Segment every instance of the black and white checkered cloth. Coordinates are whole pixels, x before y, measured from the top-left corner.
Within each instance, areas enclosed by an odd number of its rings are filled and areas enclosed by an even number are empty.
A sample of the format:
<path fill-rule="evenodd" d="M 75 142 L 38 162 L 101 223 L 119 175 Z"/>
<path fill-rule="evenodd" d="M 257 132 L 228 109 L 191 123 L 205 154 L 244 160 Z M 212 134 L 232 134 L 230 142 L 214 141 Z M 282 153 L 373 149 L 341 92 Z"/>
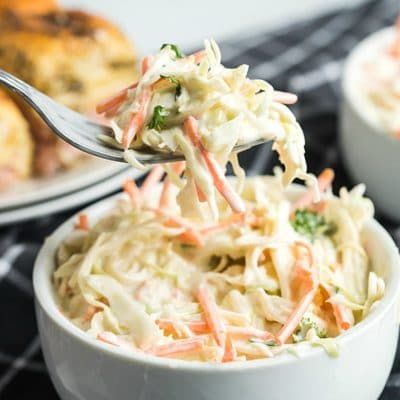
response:
<path fill-rule="evenodd" d="M 353 185 L 343 167 L 337 145 L 337 108 L 340 89 L 339 80 L 343 61 L 351 49 L 364 37 L 382 27 L 392 24 L 399 11 L 399 0 L 375 0 L 366 2 L 356 8 L 340 10 L 272 32 L 228 40 L 221 45 L 225 64 L 233 66 L 243 63 L 251 65 L 251 76 L 267 79 L 277 88 L 294 92 L 299 95 L 299 101 L 294 110 L 305 131 L 307 146 L 306 153 L 310 170 L 317 174 L 326 166 L 334 167 L 337 175 L 335 186 Z M 76 210 L 5 228 L 0 231 L 0 400 L 20 400 L 36 398 L 57 399 L 57 395 L 50 381 L 41 353 L 34 313 L 31 278 L 33 261 L 44 238 Z M 266 145 L 241 154 L 241 158 L 249 174 L 269 173 L 277 161 L 275 156 L 269 157 L 270 148 Z M 385 400 L 400 399 L 400 355 L 395 362 L 391 376 L 380 399 Z M 378 216 L 381 221 L 390 231 L 398 243 L 400 243 L 400 227 Z"/>

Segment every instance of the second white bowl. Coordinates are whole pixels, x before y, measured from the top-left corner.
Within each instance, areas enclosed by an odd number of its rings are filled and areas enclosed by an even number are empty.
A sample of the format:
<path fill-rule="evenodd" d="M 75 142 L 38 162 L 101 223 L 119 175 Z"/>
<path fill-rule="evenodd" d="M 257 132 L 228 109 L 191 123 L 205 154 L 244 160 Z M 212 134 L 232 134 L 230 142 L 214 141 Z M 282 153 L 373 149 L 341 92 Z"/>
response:
<path fill-rule="evenodd" d="M 353 50 L 345 64 L 342 83 L 343 97 L 340 112 L 340 133 L 341 149 L 346 166 L 355 182 L 362 182 L 366 184 L 368 194 L 374 202 L 379 212 L 395 220 L 400 221 L 400 181 L 397 175 L 400 170 L 400 140 L 389 135 L 375 120 L 363 101 L 362 96 L 357 90 L 354 84 L 354 78 L 359 71 L 360 60 L 368 58 L 369 50 L 388 42 L 394 37 L 394 28 L 386 28 L 372 35 L 364 40 Z"/>

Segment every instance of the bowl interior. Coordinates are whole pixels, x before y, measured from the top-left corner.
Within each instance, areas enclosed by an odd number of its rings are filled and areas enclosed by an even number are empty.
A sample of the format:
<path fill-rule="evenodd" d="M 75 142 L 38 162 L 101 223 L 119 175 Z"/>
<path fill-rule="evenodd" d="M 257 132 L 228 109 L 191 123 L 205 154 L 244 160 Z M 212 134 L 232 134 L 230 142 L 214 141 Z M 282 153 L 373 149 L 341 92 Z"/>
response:
<path fill-rule="evenodd" d="M 38 304 L 51 320 L 64 330 L 66 335 L 71 335 L 88 346 L 95 347 L 98 351 L 133 362 L 138 362 L 169 367 L 202 370 L 230 370 L 256 367 L 260 365 L 267 366 L 272 366 L 278 363 L 293 362 L 299 361 L 299 358 L 285 352 L 273 358 L 222 364 L 211 364 L 193 361 L 186 361 L 160 358 L 137 353 L 128 354 L 121 349 L 113 346 L 107 346 L 95 340 L 70 322 L 58 309 L 56 295 L 54 291 L 51 278 L 55 267 L 55 257 L 56 251 L 61 242 L 73 231 L 77 216 L 73 216 L 59 227 L 45 242 L 36 259 L 33 275 L 34 292 Z M 385 279 L 386 289 L 384 297 L 364 320 L 342 335 L 340 341 L 350 340 L 376 321 L 383 312 L 394 304 L 398 299 L 400 286 L 400 259 L 397 248 L 389 235 L 377 221 L 373 220 L 367 223 L 362 233 L 362 240 L 372 262 L 372 269 Z M 116 200 L 123 195 L 115 195 L 85 209 L 92 223 L 99 219 L 103 215 L 112 208 Z M 321 348 L 312 347 L 305 343 L 299 343 L 296 349 L 301 358 L 315 356 L 325 350 Z M 289 196 L 295 198 L 304 191 L 304 187 L 299 185 L 292 185 L 288 192 Z"/>

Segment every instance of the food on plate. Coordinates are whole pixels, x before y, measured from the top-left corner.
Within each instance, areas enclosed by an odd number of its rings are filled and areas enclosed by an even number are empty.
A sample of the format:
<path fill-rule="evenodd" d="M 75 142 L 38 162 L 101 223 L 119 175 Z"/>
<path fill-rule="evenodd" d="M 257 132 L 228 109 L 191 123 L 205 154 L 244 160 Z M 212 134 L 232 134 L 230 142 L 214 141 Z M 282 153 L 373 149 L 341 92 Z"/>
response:
<path fill-rule="evenodd" d="M 163 173 L 162 167 L 155 167 L 139 189 L 131 179 L 124 184 L 126 196 L 117 200 L 114 208 L 95 222 L 88 215 L 81 213 L 73 233 L 59 246 L 53 278 L 61 312 L 73 323 L 95 339 L 107 345 L 154 356 L 211 362 L 228 362 L 272 357 L 284 351 L 295 351 L 297 343 L 305 342 L 323 347 L 333 356 L 338 354 L 336 337 L 364 319 L 383 295 L 385 282 L 370 270 L 370 261 L 360 235 L 363 225 L 373 217 L 373 204 L 363 196 L 364 188 L 361 184 L 350 191 L 342 188 L 337 198 L 331 192 L 332 170 L 325 170 L 317 179 L 322 198 L 315 204 L 311 188 L 301 191 L 298 198 L 292 199 L 281 186 L 281 177 L 254 177 L 246 179 L 241 196 L 245 209 L 243 213 L 232 213 L 220 196 L 217 202 L 220 220 L 216 221 L 182 216 L 175 196 L 186 177 L 180 177 L 185 165 L 178 163 L 173 165 L 163 183 L 158 185 Z"/>
<path fill-rule="evenodd" d="M 94 110 L 97 99 L 109 95 L 122 86 L 126 85 L 136 78 L 136 56 L 131 44 L 125 36 L 114 25 L 102 18 L 88 13 L 76 10 L 57 9 L 42 13 L 17 12 L 19 8 L 14 13 L 0 18 L 0 67 L 25 81 L 56 100 L 79 112 L 95 114 Z M 31 108 L 19 98 L 14 97 L 29 123 L 35 146 L 34 169 L 36 174 L 41 175 L 51 174 L 60 169 L 71 168 L 84 154 L 58 139 Z"/>
<path fill-rule="evenodd" d="M 236 68 L 227 68 L 222 65 L 220 50 L 215 42 L 206 40 L 204 50 L 185 56 L 175 44 L 164 44 L 158 53 L 143 58 L 140 80 L 97 105 L 97 111 L 109 118 L 115 133 L 115 141 L 126 149 L 126 160 L 137 166 L 134 156 L 134 149 L 149 149 L 159 152 L 179 153 L 184 155 L 186 162 L 186 182 L 179 195 L 179 202 L 184 215 L 197 213 L 201 202 L 207 202 L 214 218 L 218 218 L 217 191 L 221 194 L 235 212 L 244 212 L 244 204 L 238 194 L 224 176 L 226 163 L 230 162 L 237 175 L 243 176 L 234 149 L 235 145 L 246 144 L 258 139 L 273 140 L 275 149 L 286 168 L 282 180 L 288 185 L 294 178 L 311 179 L 306 173 L 306 164 L 304 156 L 304 135 L 294 116 L 285 104 L 291 104 L 298 99 L 294 94 L 277 91 L 266 81 L 247 78 L 248 66 L 242 65 Z"/>
<path fill-rule="evenodd" d="M 387 133 L 393 137 L 400 138 L 400 17 L 399 17 L 392 35 L 386 37 L 390 40 L 376 41 L 369 47 L 369 51 L 364 54 L 359 64 L 359 73 L 354 74 L 355 83 L 357 90 L 362 95 L 365 108 L 370 114 Z"/>
<path fill-rule="evenodd" d="M 33 143 L 30 134 L 28 125 L 19 109 L 10 97 L 4 91 L 0 91 L 0 190 L 8 185 L 12 182 L 24 179 L 30 175 L 32 170 Z"/>

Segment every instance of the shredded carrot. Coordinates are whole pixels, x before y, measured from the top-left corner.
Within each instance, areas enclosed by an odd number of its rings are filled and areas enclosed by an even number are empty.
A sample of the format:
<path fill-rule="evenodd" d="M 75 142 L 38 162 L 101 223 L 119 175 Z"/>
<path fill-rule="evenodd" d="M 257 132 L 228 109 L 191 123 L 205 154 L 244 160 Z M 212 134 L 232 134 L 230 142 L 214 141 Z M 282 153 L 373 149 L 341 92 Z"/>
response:
<path fill-rule="evenodd" d="M 202 237 L 197 231 L 193 230 L 187 230 L 178 236 L 178 239 L 182 242 L 186 244 L 202 247 L 200 246 L 204 246 L 204 241 Z"/>
<path fill-rule="evenodd" d="M 314 288 L 305 295 L 297 305 L 290 315 L 288 319 L 279 331 L 276 337 L 281 344 L 284 344 L 293 333 L 299 324 L 303 316 L 308 309 L 312 302 L 316 292 L 316 289 Z"/>
<path fill-rule="evenodd" d="M 168 208 L 168 207 L 170 203 L 170 193 L 172 185 L 172 183 L 168 175 L 165 179 L 160 197 L 159 204 L 159 208 Z M 177 162 L 172 165 L 172 168 L 175 173 L 179 176 L 184 170 L 186 166 L 186 163 L 182 161 L 183 162 Z"/>
<path fill-rule="evenodd" d="M 332 304 L 333 311 L 337 325 L 338 326 L 340 330 L 347 330 L 352 326 L 354 325 L 354 317 L 351 309 L 342 304 Z"/>
<path fill-rule="evenodd" d="M 154 57 L 150 55 L 145 57 L 144 57 L 141 64 L 141 74 L 143 75 L 147 72 L 154 60 Z"/>
<path fill-rule="evenodd" d="M 127 178 L 124 183 L 123 186 L 124 191 L 127 193 L 132 203 L 135 208 L 140 208 L 140 207 L 142 203 L 142 198 L 141 193 L 134 180 L 130 178 Z"/>
<path fill-rule="evenodd" d="M 204 239 L 200 232 L 193 227 L 192 224 L 183 218 L 175 215 L 170 214 L 162 209 L 159 208 L 155 209 L 150 209 L 158 215 L 162 216 L 167 219 L 164 224 L 171 227 L 179 227 L 187 230 L 180 235 L 179 234 L 178 238 L 185 243 L 194 245 L 199 246 L 204 246 Z"/>
<path fill-rule="evenodd" d="M 307 293 L 313 289 L 316 285 L 317 280 L 315 276 L 315 270 L 311 269 L 314 263 L 314 256 L 313 251 L 311 247 L 307 242 L 295 242 L 295 250 L 296 262 L 292 274 L 293 278 L 291 283 L 292 293 L 292 298 L 295 299 L 301 298 Z"/>
<path fill-rule="evenodd" d="M 162 191 L 160 197 L 159 204 L 159 208 L 163 208 L 167 209 L 169 207 L 170 203 L 170 191 L 172 184 L 169 178 L 167 177 L 164 182 L 163 185 Z"/>
<path fill-rule="evenodd" d="M 352 310 L 344 304 L 340 304 L 331 302 L 331 304 L 336 323 L 340 331 L 344 331 L 347 330 L 354 325 L 354 316 Z M 328 291 L 330 296 L 334 296 L 334 291 L 331 287 Z M 337 262 L 334 268 L 335 270 L 341 267 Z"/>
<path fill-rule="evenodd" d="M 204 334 L 209 332 L 209 328 L 206 322 L 204 321 L 189 321 L 187 322 L 183 322 L 183 324 L 189 328 L 193 333 L 200 334 Z M 160 319 L 156 321 L 156 322 L 159 327 L 169 333 L 176 331 L 176 329 L 174 321 L 166 319 Z"/>
<path fill-rule="evenodd" d="M 227 180 L 222 171 L 220 166 L 215 159 L 212 154 L 207 151 L 202 144 L 198 133 L 197 120 L 191 116 L 184 121 L 184 130 L 194 146 L 198 148 L 207 168 L 213 179 L 215 186 L 220 193 L 226 200 L 234 212 L 240 213 L 245 211 L 245 207 L 241 199 L 233 189 Z"/>
<path fill-rule="evenodd" d="M 227 326 L 226 328 L 229 335 L 242 337 L 247 338 L 257 338 L 263 340 L 269 340 L 274 341 L 276 340 L 275 336 L 271 332 L 261 330 L 251 327 L 228 326 Z"/>
<path fill-rule="evenodd" d="M 334 178 L 334 170 L 327 168 L 318 176 L 318 187 L 320 192 L 326 191 L 331 185 Z M 313 190 L 314 189 L 310 188 L 300 197 L 294 202 L 292 208 L 293 210 L 305 208 L 312 204 L 313 200 Z"/>
<path fill-rule="evenodd" d="M 231 338 L 229 337 L 227 337 L 225 346 L 225 350 L 222 362 L 231 362 L 235 360 L 237 355 L 236 350 L 236 349 Z"/>
<path fill-rule="evenodd" d="M 121 104 L 122 103 L 119 103 L 109 109 L 104 113 L 104 117 L 105 117 L 107 123 L 109 123 L 109 121 L 107 120 L 114 118 L 118 112 L 120 108 Z"/>
<path fill-rule="evenodd" d="M 89 230 L 89 222 L 88 215 L 84 213 L 81 213 L 78 218 L 78 221 L 75 226 L 77 230 L 85 230 L 85 231 Z"/>
<path fill-rule="evenodd" d="M 155 346 L 150 349 L 150 353 L 156 356 L 168 356 L 177 354 L 181 355 L 201 351 L 207 338 L 206 336 L 196 336 L 198 337 L 190 338 L 186 339 L 176 340 L 172 342 L 160 345 Z"/>
<path fill-rule="evenodd" d="M 199 185 L 196 184 L 196 189 L 197 197 L 200 202 L 205 202 L 207 201 L 207 197 L 206 196 L 202 190 Z"/>
<path fill-rule="evenodd" d="M 252 227 L 257 227 L 263 224 L 263 218 L 261 217 L 259 217 L 253 214 L 247 214 L 246 216 L 246 220 L 247 224 L 251 226 Z"/>
<path fill-rule="evenodd" d="M 311 204 L 309 207 L 310 210 L 315 212 L 319 214 L 323 213 L 327 205 L 327 202 L 323 200 L 322 200 L 317 203 Z"/>
<path fill-rule="evenodd" d="M 112 341 L 102 333 L 99 333 L 97 336 L 97 340 L 101 341 L 108 344 L 116 346 L 119 346 L 119 344 L 113 341 Z"/>
<path fill-rule="evenodd" d="M 298 99 L 297 95 L 288 92 L 278 91 L 274 90 L 273 95 L 273 100 L 280 103 L 289 105 L 292 104 L 296 103 Z"/>
<path fill-rule="evenodd" d="M 307 311 L 313 300 L 318 288 L 317 278 L 315 276 L 315 272 L 312 268 L 312 264 L 314 261 L 312 249 L 302 242 L 296 242 L 296 254 L 297 258 L 293 273 L 294 277 L 292 285 L 296 285 L 299 290 L 301 296 L 300 300 L 284 324 L 279 331 L 276 337 L 281 344 L 284 344 L 296 329 L 306 311 Z"/>
<path fill-rule="evenodd" d="M 168 226 L 175 227 L 180 227 L 188 229 L 194 229 L 193 225 L 186 219 L 177 215 L 172 214 L 165 210 L 158 208 L 150 208 L 151 211 L 160 216 L 165 218 L 166 219 L 166 223 L 164 223 Z"/>
<path fill-rule="evenodd" d="M 218 308 L 215 300 L 205 284 L 200 284 L 200 285 L 197 291 L 197 298 L 204 312 L 206 321 L 218 345 L 225 349 L 226 329 L 225 325 L 219 315 Z"/>
<path fill-rule="evenodd" d="M 204 58 L 206 54 L 205 50 L 201 50 L 201 51 L 196 52 L 189 56 L 189 57 L 193 57 L 195 63 L 197 63 L 201 62 Z"/>
<path fill-rule="evenodd" d="M 139 108 L 137 112 L 132 114 L 131 118 L 127 126 L 123 132 L 122 139 L 122 144 L 125 149 L 127 149 L 132 141 L 136 135 L 142 128 L 145 121 L 146 113 L 147 108 L 150 101 L 151 96 L 151 92 L 147 89 L 143 89 L 138 96 Z"/>
<path fill-rule="evenodd" d="M 246 219 L 245 213 L 237 213 L 239 214 L 234 214 L 229 218 L 226 220 L 221 221 L 217 224 L 206 227 L 201 229 L 200 232 L 205 235 L 214 233 L 226 230 L 227 229 L 234 225 L 239 224 L 243 224 L 245 221 L 245 217 Z"/>
<path fill-rule="evenodd" d="M 137 82 L 133 84 L 122 90 L 113 96 L 99 103 L 96 107 L 96 111 L 99 115 L 110 110 L 116 107 L 119 108 L 120 105 L 126 100 L 128 93 L 129 89 L 133 89 L 137 87 L 138 83 Z"/>
<path fill-rule="evenodd" d="M 89 305 L 86 310 L 85 315 L 84 313 L 83 319 L 85 322 L 89 322 L 99 309 L 96 307 L 92 305 Z"/>
<path fill-rule="evenodd" d="M 140 189 L 143 199 L 146 199 L 147 197 L 154 188 L 160 181 L 164 173 L 164 170 L 161 165 L 155 165 L 151 170 L 143 182 Z"/>

